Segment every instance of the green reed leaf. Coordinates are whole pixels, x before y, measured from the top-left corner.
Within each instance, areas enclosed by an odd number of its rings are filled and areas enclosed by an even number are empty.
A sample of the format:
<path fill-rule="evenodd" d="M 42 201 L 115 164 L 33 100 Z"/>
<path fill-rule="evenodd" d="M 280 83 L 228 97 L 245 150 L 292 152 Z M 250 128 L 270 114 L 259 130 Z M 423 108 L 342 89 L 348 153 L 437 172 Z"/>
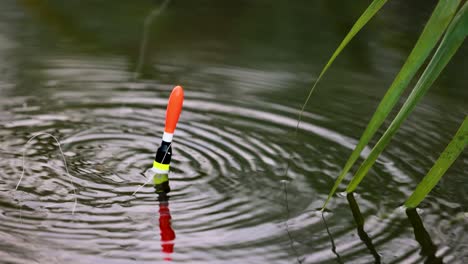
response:
<path fill-rule="evenodd" d="M 455 135 L 449 144 L 440 156 L 428 173 L 418 185 L 415 190 L 405 203 L 405 206 L 409 208 L 416 208 L 419 204 L 429 193 L 436 185 L 448 169 L 462 152 L 468 143 L 468 116 L 466 116 L 464 121 Z"/>
<path fill-rule="evenodd" d="M 314 84 L 310 90 L 308 95 L 300 111 L 296 128 L 296 133 L 297 133 L 301 119 L 302 119 L 303 113 L 318 83 L 336 58 L 353 38 L 368 22 L 381 8 L 388 0 L 374 0 L 359 18 L 337 48 L 322 70 L 320 74 Z"/>
<path fill-rule="evenodd" d="M 468 32 L 468 1 L 464 5 L 460 10 L 457 15 L 449 26 L 446 33 L 433 57 L 409 96 L 393 121 L 380 139 L 374 147 L 369 155 L 363 163 L 349 184 L 346 190 L 348 192 L 353 192 L 365 176 L 383 150 L 388 144 L 403 122 L 409 115 L 423 96 L 428 90 L 463 42 Z"/>
<path fill-rule="evenodd" d="M 452 19 L 461 0 L 440 0 L 433 12 L 418 40 L 403 66 L 384 96 L 368 124 L 359 141 L 336 180 L 321 210 L 325 208 L 341 182 L 360 156 L 361 153 L 366 146 L 380 127 L 397 102 L 403 92 L 427 58 L 443 34 L 443 33 Z"/>

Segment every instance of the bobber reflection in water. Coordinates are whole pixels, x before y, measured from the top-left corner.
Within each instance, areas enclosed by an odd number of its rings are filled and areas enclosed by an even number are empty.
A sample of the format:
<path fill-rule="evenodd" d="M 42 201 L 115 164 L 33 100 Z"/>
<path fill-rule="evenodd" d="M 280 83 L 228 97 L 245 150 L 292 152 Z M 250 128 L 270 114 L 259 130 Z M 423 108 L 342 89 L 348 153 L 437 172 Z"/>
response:
<path fill-rule="evenodd" d="M 156 193 L 170 193 L 169 178 L 168 178 L 170 163 L 172 155 L 172 141 L 174 133 L 182 108 L 184 96 L 184 92 L 182 86 L 176 86 L 172 91 L 169 99 L 166 114 L 166 119 L 164 132 L 162 137 L 162 141 L 160 146 L 157 150 L 151 171 L 153 175 L 153 180 L 156 191 Z"/>
<path fill-rule="evenodd" d="M 159 225 L 161 241 L 162 252 L 164 256 L 164 261 L 171 261 L 171 255 L 174 250 L 175 237 L 175 233 L 171 225 L 171 216 L 169 208 L 169 197 L 164 193 L 160 193 L 158 198 L 159 202 Z"/>

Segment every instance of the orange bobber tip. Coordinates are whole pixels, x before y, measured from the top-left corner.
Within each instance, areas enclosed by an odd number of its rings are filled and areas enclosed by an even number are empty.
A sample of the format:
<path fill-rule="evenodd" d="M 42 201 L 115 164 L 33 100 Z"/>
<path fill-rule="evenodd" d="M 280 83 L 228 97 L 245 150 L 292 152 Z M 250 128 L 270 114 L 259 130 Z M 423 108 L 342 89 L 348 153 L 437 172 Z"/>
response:
<path fill-rule="evenodd" d="M 166 112 L 166 118 L 165 129 L 164 131 L 168 133 L 174 133 L 182 108 L 184 96 L 184 92 L 182 87 L 181 86 L 177 86 L 173 88 L 173 89 L 170 96 Z"/>

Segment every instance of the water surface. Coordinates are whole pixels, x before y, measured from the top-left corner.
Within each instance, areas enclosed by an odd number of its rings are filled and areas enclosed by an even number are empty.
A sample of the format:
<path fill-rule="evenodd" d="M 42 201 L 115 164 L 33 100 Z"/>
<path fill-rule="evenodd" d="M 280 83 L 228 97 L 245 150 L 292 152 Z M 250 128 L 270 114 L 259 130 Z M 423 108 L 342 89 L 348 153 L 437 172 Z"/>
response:
<path fill-rule="evenodd" d="M 323 216 L 317 212 L 380 99 L 409 52 L 431 11 L 435 1 L 391 1 L 346 50 L 319 85 L 306 110 L 297 138 L 293 137 L 298 110 L 322 66 L 368 1 L 349 4 L 342 1 L 235 1 L 173 1 L 153 20 L 147 18 L 163 4 L 157 1 L 34 1 L 24 0 L 0 2 L 0 238 L 0 258 L 2 263 L 156 263 L 170 260 L 175 263 L 433 263 L 466 263 L 468 259 L 466 176 L 468 157 L 464 152 L 417 211 L 406 212 L 399 208 L 437 158 L 467 113 L 466 45 L 462 48 L 400 131 L 353 196 L 337 195 Z M 152 186 L 145 186 L 137 195 L 131 195 L 145 180 L 143 173 L 150 167 L 162 133 L 167 98 L 174 84 L 182 84 L 186 89 L 184 108 L 175 136 L 169 202 L 159 202 Z M 21 175 L 23 149 L 31 136 L 41 132 L 49 133 L 60 139 L 72 180 L 71 184 L 54 140 L 47 136 L 36 137 L 27 146 L 25 176 L 18 191 L 13 191 Z M 174 230 L 175 240 L 167 240 L 163 230 Z M 76 213 L 70 213 L 77 197 Z"/>

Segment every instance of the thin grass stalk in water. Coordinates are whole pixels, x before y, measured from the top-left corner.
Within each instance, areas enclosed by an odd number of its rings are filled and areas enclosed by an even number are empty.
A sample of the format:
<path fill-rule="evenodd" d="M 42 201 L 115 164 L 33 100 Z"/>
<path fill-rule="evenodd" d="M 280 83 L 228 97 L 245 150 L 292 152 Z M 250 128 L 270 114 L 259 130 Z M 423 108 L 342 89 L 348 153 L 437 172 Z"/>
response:
<path fill-rule="evenodd" d="M 298 120 L 295 131 L 295 134 L 297 134 L 301 120 L 302 120 L 303 113 L 318 83 L 321 79 L 325 73 L 337 57 L 347 45 L 354 37 L 368 22 L 381 8 L 388 0 L 374 0 L 359 18 L 337 48 L 322 70 L 319 76 L 310 90 L 306 99 L 299 113 Z"/>
<path fill-rule="evenodd" d="M 73 189 L 74 200 L 74 204 L 72 210 L 72 214 L 73 216 L 77 205 L 76 189 L 72 179 L 72 177 L 69 172 L 68 167 L 60 142 L 56 137 L 51 134 L 43 132 L 33 135 L 26 143 L 23 151 L 22 168 L 22 172 L 19 180 L 15 188 L 16 192 L 17 191 L 25 174 L 25 163 L 27 148 L 28 144 L 36 137 L 44 135 L 52 137 L 56 142 L 58 144 L 58 148 L 64 163 L 64 166 L 71 185 Z"/>
<path fill-rule="evenodd" d="M 143 68 L 145 60 L 147 47 L 148 43 L 149 33 L 150 28 L 154 20 L 166 9 L 169 4 L 170 0 L 165 0 L 161 5 L 161 6 L 156 8 L 152 10 L 148 16 L 145 19 L 144 23 L 142 39 L 139 54 L 137 65 L 135 70 L 133 74 L 133 79 L 135 79 L 139 78 L 142 73 Z"/>

